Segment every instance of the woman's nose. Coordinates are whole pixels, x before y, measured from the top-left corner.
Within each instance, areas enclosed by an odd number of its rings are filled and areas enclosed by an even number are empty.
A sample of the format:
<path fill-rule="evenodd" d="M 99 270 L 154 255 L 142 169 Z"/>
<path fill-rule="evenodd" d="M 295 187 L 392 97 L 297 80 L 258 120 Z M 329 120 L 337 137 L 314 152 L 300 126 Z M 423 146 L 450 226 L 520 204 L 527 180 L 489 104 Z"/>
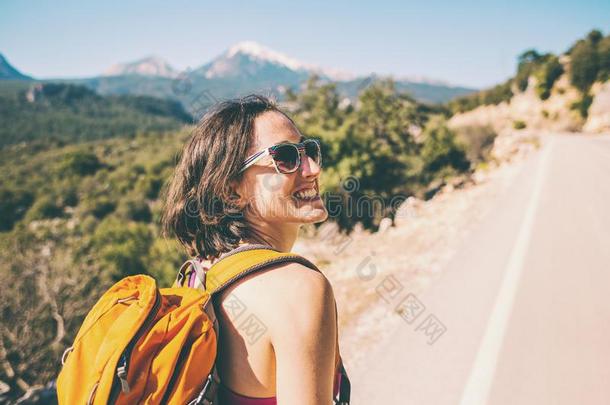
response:
<path fill-rule="evenodd" d="M 317 175 L 320 173 L 321 169 L 320 165 L 317 164 L 314 159 L 313 159 L 306 154 L 304 152 L 301 158 L 301 167 L 302 175 L 305 177 Z"/>

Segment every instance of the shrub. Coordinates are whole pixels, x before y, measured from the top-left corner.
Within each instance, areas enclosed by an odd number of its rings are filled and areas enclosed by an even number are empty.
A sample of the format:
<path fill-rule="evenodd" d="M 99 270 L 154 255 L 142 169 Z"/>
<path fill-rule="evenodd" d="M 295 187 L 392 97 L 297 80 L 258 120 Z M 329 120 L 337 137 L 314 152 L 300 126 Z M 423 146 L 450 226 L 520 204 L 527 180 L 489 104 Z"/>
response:
<path fill-rule="evenodd" d="M 104 196 L 98 197 L 87 200 L 84 204 L 84 209 L 85 213 L 89 213 L 98 219 L 102 219 L 114 211 L 116 207 L 116 202 L 108 197 Z"/>
<path fill-rule="evenodd" d="M 520 120 L 517 120 L 513 122 L 513 128 L 517 130 L 525 129 L 526 128 L 526 124 L 524 121 Z"/>
<path fill-rule="evenodd" d="M 152 214 L 150 209 L 148 205 L 144 200 L 140 199 L 132 198 L 122 200 L 117 210 L 117 214 L 126 219 L 138 222 L 150 222 L 152 219 Z"/>
<path fill-rule="evenodd" d="M 139 179 L 138 180 L 135 186 L 134 191 L 140 195 L 144 198 L 151 199 L 155 199 L 158 197 L 162 187 L 163 187 L 164 181 L 160 176 L 155 176 L 153 177 L 147 176 Z"/>
<path fill-rule="evenodd" d="M 187 258 L 181 246 L 174 240 L 168 240 L 160 238 L 156 238 L 151 246 L 150 257 L 154 259 L 148 265 L 147 270 L 158 282 L 159 286 L 171 287 L 176 277 L 177 271 Z"/>
<path fill-rule="evenodd" d="M 537 81 L 536 91 L 541 100 L 545 100 L 549 98 L 553 86 L 556 80 L 562 75 L 564 71 L 563 67 L 556 56 L 549 56 L 547 60 L 542 65 L 538 70 L 536 75 Z"/>
<path fill-rule="evenodd" d="M 96 171 L 104 166 L 94 153 L 83 151 L 77 151 L 66 154 L 61 160 L 58 166 L 58 168 L 61 174 L 67 173 L 79 176 L 84 176 L 94 174 Z"/>
<path fill-rule="evenodd" d="M 506 101 L 510 100 L 513 95 L 511 88 L 512 80 L 509 80 L 501 84 L 495 86 L 489 89 L 457 98 L 449 102 L 448 108 L 454 114 L 471 110 L 481 105 L 496 105 Z"/>
<path fill-rule="evenodd" d="M 602 77 L 608 62 L 610 44 L 608 43 L 610 39 L 603 38 L 601 32 L 594 30 L 589 33 L 586 39 L 579 40 L 569 51 L 571 59 L 571 74 L 570 72 L 571 83 L 584 94 L 588 92 L 591 86 L 601 73 Z"/>
<path fill-rule="evenodd" d="M 437 119 L 430 122 L 426 127 L 423 134 L 423 143 L 421 153 L 424 164 L 424 177 L 429 181 L 438 177 L 445 177 L 450 173 L 459 173 L 467 171 L 470 167 L 470 163 L 466 156 L 465 146 L 459 142 L 455 134 L 446 125 L 444 120 Z"/>
<path fill-rule="evenodd" d="M 610 75 L 610 35 L 609 35 L 600 40 L 597 46 L 598 56 L 599 69 L 598 76 L 597 80 L 604 82 L 608 80 Z"/>
<path fill-rule="evenodd" d="M 53 218 L 62 217 L 64 213 L 62 204 L 60 200 L 57 196 L 53 195 L 44 194 L 38 197 L 28 212 L 27 217 L 28 221 L 44 219 L 49 219 Z"/>
<path fill-rule="evenodd" d="M 570 107 L 573 111 L 574 110 L 578 111 L 582 118 L 586 119 L 588 115 L 588 110 L 593 100 L 593 98 L 590 94 L 586 93 L 585 93 L 579 101 L 573 103 Z"/>
<path fill-rule="evenodd" d="M 474 164 L 488 160 L 497 134 L 491 126 L 467 126 L 459 128 L 456 132 L 459 138 L 466 148 L 466 153 L 468 160 Z"/>
<path fill-rule="evenodd" d="M 539 62 L 544 59 L 546 55 L 541 55 L 535 49 L 531 49 L 521 54 L 518 59 L 518 64 L 517 73 L 514 80 L 517 87 L 520 91 L 524 91 L 527 89 L 530 75 L 534 72 Z"/>
<path fill-rule="evenodd" d="M 117 281 L 126 276 L 141 273 L 147 273 L 147 268 L 146 261 L 153 238 L 152 233 L 145 224 L 130 222 L 126 223 L 114 218 L 107 218 L 99 224 L 92 238 L 92 244 L 99 257 L 113 280 Z"/>
<path fill-rule="evenodd" d="M 20 189 L 12 189 L 2 187 L 0 190 L 0 231 L 8 231 L 12 229 L 15 223 L 19 221 L 25 214 L 34 201 L 34 194 L 28 190 Z"/>

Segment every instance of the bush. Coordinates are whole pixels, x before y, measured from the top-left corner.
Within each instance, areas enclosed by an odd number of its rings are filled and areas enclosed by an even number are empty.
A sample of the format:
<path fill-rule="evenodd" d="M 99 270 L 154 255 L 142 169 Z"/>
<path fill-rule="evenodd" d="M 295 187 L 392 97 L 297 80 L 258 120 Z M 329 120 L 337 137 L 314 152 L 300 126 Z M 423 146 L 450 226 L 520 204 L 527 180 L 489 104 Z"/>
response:
<path fill-rule="evenodd" d="M 135 186 L 134 191 L 144 198 L 151 199 L 155 199 L 158 197 L 162 187 L 163 187 L 164 181 L 161 177 L 155 176 L 151 177 L 150 176 L 143 177 L 138 180 Z"/>
<path fill-rule="evenodd" d="M 598 70 L 598 59 L 593 45 L 585 41 L 580 41 L 574 48 L 571 54 L 572 58 L 571 69 L 571 83 L 583 93 L 587 93 L 597 76 Z"/>
<path fill-rule="evenodd" d="M 517 120 L 513 122 L 513 128 L 517 130 L 525 129 L 526 128 L 526 124 L 524 121 L 520 120 Z"/>
<path fill-rule="evenodd" d="M 449 102 L 449 108 L 452 113 L 457 113 L 469 111 L 481 105 L 496 105 L 506 101 L 510 100 L 513 95 L 511 88 L 512 80 L 509 80 L 504 83 L 495 86 L 489 89 L 465 96 L 457 98 Z"/>
<path fill-rule="evenodd" d="M 23 229 L 18 229 L 9 237 L 0 239 L 0 303 L 0 348 L 5 366 L 10 360 L 10 366 L 0 368 L 0 378 L 2 385 L 0 403 L 47 404 L 57 403 L 50 398 L 35 403 L 32 397 L 26 400 L 16 401 L 29 388 L 45 384 L 55 379 L 61 365 L 59 361 L 63 352 L 71 343 L 86 313 L 108 285 L 99 278 L 99 269 L 75 258 L 75 252 L 69 247 L 56 245 L 52 238 L 38 237 Z"/>
<path fill-rule="evenodd" d="M 421 153 L 424 164 L 424 175 L 427 182 L 439 177 L 443 178 L 451 174 L 461 173 L 470 169 L 470 163 L 466 156 L 466 149 L 464 145 L 459 142 L 454 132 L 451 131 L 443 120 L 438 119 L 430 122 L 426 127 L 423 133 L 423 143 Z"/>
<path fill-rule="evenodd" d="M 583 94 L 581 99 L 570 106 L 572 110 L 574 110 L 578 111 L 582 118 L 586 119 L 588 115 L 588 110 L 591 104 L 592 104 L 593 98 L 590 94 L 586 93 L 587 94 Z"/>
<path fill-rule="evenodd" d="M 534 71 L 539 63 L 547 56 L 545 55 L 541 55 L 535 49 L 531 49 L 521 54 L 518 59 L 518 64 L 517 73 L 514 80 L 517 87 L 522 92 L 526 90 L 528 86 L 530 76 Z"/>
<path fill-rule="evenodd" d="M 553 86 L 556 80 L 562 75 L 564 71 L 563 67 L 556 56 L 549 56 L 549 57 L 538 70 L 536 75 L 537 81 L 536 91 L 541 100 L 545 100 L 549 98 Z"/>
<path fill-rule="evenodd" d="M 85 214 L 88 213 L 99 219 L 102 219 L 114 211 L 116 207 L 116 202 L 108 197 L 104 196 L 98 197 L 87 200 L 84 204 L 84 208 Z"/>
<path fill-rule="evenodd" d="M 15 223 L 19 221 L 25 214 L 34 201 L 34 194 L 28 190 L 20 189 L 12 189 L 2 187 L 4 188 L 0 188 L 0 232 L 4 231 L 8 231 L 12 229 Z"/>
<path fill-rule="evenodd" d="M 62 217 L 64 213 L 63 207 L 59 198 L 53 195 L 43 194 L 42 196 L 38 197 L 28 212 L 27 217 L 28 221 L 44 219 L 48 219 Z"/>
<path fill-rule="evenodd" d="M 466 126 L 456 130 L 459 140 L 465 145 L 467 158 L 473 164 L 477 164 L 488 160 L 497 134 L 491 126 Z"/>
<path fill-rule="evenodd" d="M 610 75 L 610 35 L 600 40 L 597 47 L 598 55 L 599 70 L 597 80 L 604 82 L 608 80 Z"/>
<path fill-rule="evenodd" d="M 588 92 L 593 83 L 600 78 L 606 77 L 610 68 L 610 36 L 604 37 L 598 30 L 593 30 L 588 34 L 587 38 L 580 40 L 573 46 L 569 52 L 571 59 L 571 74 L 570 72 L 571 83 L 584 94 Z"/>
<path fill-rule="evenodd" d="M 147 268 L 146 261 L 153 238 L 152 234 L 146 225 L 140 223 L 130 222 L 126 223 L 114 218 L 107 218 L 99 224 L 92 238 L 92 245 L 102 261 L 103 266 L 115 282 L 126 276 L 143 273 L 147 273 Z"/>
<path fill-rule="evenodd" d="M 147 203 L 141 199 L 129 198 L 121 202 L 117 210 L 117 214 L 126 219 L 138 222 L 151 222 L 152 218 L 152 214 L 150 209 Z"/>
<path fill-rule="evenodd" d="M 160 238 L 156 238 L 152 244 L 150 253 L 151 261 L 148 265 L 147 270 L 157 281 L 160 286 L 171 287 L 176 277 L 178 269 L 184 262 L 188 258 L 183 249 L 176 240 L 168 240 Z"/>
<path fill-rule="evenodd" d="M 67 173 L 82 176 L 91 175 L 104 166 L 94 153 L 83 151 L 77 151 L 66 154 L 59 163 L 58 168 L 61 174 Z"/>

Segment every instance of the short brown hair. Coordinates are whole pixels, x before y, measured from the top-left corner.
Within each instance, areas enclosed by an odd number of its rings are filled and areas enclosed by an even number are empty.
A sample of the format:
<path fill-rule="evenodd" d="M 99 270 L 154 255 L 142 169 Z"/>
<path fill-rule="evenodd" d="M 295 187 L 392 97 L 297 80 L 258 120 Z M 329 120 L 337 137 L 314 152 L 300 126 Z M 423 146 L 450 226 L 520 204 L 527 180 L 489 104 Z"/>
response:
<path fill-rule="evenodd" d="M 182 150 L 181 156 L 168 186 L 162 221 L 163 235 L 177 238 L 191 256 L 198 256 L 205 259 L 213 259 L 237 246 L 241 240 L 248 235 L 248 225 L 243 214 L 243 207 L 239 207 L 235 202 L 236 195 L 229 185 L 231 180 L 240 180 L 239 171 L 253 140 L 255 118 L 267 111 L 278 111 L 290 119 L 276 104 L 267 97 L 253 94 L 245 97 L 219 102 L 209 109 L 196 126 L 190 139 Z"/>

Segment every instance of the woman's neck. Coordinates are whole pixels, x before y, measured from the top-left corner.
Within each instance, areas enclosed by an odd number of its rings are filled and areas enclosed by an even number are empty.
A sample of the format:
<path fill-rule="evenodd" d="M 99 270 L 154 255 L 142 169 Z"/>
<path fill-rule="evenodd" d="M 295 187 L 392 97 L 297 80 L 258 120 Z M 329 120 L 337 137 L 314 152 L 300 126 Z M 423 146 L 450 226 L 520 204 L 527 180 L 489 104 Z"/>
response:
<path fill-rule="evenodd" d="M 278 226 L 274 224 L 265 224 L 265 226 L 251 226 L 248 236 L 243 239 L 239 244 L 263 244 L 268 245 L 281 252 L 290 252 L 295 242 L 298 235 L 299 225 L 291 224 L 287 224 L 284 226 Z"/>

